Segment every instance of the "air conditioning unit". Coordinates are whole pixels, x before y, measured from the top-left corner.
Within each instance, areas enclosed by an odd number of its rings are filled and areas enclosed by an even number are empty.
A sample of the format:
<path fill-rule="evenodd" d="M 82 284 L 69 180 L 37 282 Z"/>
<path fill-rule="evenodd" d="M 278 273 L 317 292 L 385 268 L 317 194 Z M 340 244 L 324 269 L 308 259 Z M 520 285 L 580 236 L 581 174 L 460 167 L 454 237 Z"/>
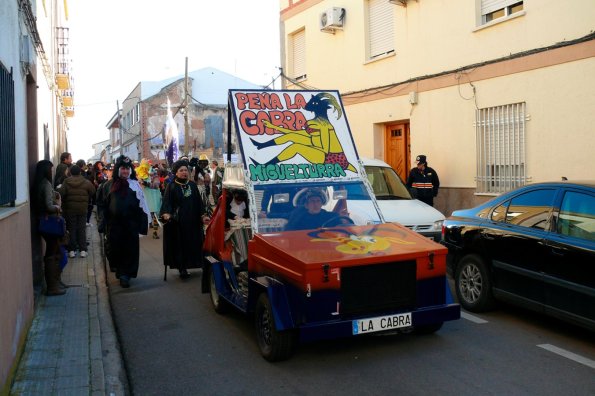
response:
<path fill-rule="evenodd" d="M 333 32 L 338 29 L 342 29 L 344 25 L 345 14 L 346 12 L 344 8 L 337 7 L 333 7 L 328 9 L 320 14 L 319 22 L 320 30 L 328 32 Z"/>

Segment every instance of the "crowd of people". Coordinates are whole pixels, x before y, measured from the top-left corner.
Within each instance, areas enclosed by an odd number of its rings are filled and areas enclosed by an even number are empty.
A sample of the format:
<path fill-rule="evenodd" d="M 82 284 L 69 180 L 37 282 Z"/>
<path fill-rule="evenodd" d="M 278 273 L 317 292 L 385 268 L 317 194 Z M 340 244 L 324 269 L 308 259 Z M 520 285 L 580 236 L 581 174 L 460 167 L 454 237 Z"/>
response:
<path fill-rule="evenodd" d="M 210 161 L 205 155 L 195 158 L 182 157 L 168 168 L 164 163 L 153 164 L 144 158 L 140 163 L 125 156 L 118 157 L 114 165 L 97 161 L 92 164 L 79 159 L 74 165 L 71 153 L 66 152 L 61 155 L 53 176 L 53 163 L 47 160 L 38 161 L 31 194 L 32 207 L 40 224 L 39 231 L 46 244 L 44 262 L 47 295 L 63 295 L 67 288 L 61 280 L 61 272 L 68 258 L 87 257 L 87 233 L 93 211 L 97 207 L 98 231 L 104 235 L 104 248 L 110 267 L 124 288 L 129 287 L 131 279 L 137 276 L 139 265 L 139 235 L 147 235 L 150 228 L 154 239 L 159 239 L 160 228 L 163 232 L 163 261 L 165 268 L 177 269 L 182 280 L 189 277 L 188 269 L 202 268 L 203 252 L 195 247 L 203 245 L 205 225 L 209 223 L 212 210 L 222 191 L 223 170 L 216 161 Z M 290 230 L 317 227 L 335 220 L 336 214 L 322 209 L 328 198 L 320 191 L 311 188 L 303 197 L 301 206 L 289 217 L 286 229 Z M 432 205 L 440 185 L 436 171 L 428 166 L 425 154 L 416 157 L 416 167 L 410 170 L 407 185 L 414 197 Z M 238 190 L 228 195 L 226 222 L 249 217 L 246 191 Z M 64 219 L 65 231 L 56 233 L 40 226 L 53 219 Z M 264 196 L 259 218 L 277 210 L 270 196 Z M 292 199 L 297 191 L 290 191 Z"/>
<path fill-rule="evenodd" d="M 87 257 L 87 233 L 93 212 L 96 206 L 98 231 L 104 235 L 104 249 L 110 268 L 116 275 L 122 287 L 129 288 L 131 279 L 137 276 L 139 265 L 139 235 L 147 235 L 150 228 L 153 238 L 160 239 L 160 228 L 163 232 L 164 266 L 178 270 L 182 280 L 189 276 L 188 269 L 202 267 L 202 253 L 196 246 L 201 246 L 203 238 L 203 225 L 209 222 L 209 216 L 220 195 L 223 172 L 216 161 L 211 161 L 204 155 L 197 158 L 182 157 L 169 167 L 165 164 L 143 160 L 139 163 L 125 156 L 119 156 L 114 164 L 106 164 L 101 161 L 87 163 L 83 160 L 73 161 L 71 153 L 65 152 L 60 155 L 60 163 L 55 167 L 50 160 L 41 160 L 37 164 L 31 192 L 32 207 L 39 225 L 39 233 L 45 242 L 44 269 L 46 284 L 46 294 L 50 296 L 65 294 L 67 286 L 61 281 L 61 272 L 68 258 Z M 40 225 L 49 220 L 60 220 L 65 224 L 64 231 L 57 234 Z"/>

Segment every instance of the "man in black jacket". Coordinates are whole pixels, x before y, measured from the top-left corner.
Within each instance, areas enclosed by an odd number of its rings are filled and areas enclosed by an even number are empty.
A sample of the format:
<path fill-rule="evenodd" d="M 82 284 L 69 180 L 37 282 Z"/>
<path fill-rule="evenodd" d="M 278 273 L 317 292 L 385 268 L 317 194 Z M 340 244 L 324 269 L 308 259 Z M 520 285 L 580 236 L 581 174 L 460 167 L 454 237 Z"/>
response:
<path fill-rule="evenodd" d="M 438 176 L 435 170 L 427 165 L 427 159 L 425 155 L 418 155 L 416 158 L 416 162 L 417 166 L 411 169 L 406 183 L 409 190 L 412 193 L 413 197 L 433 207 L 433 198 L 437 196 L 440 184 Z"/>

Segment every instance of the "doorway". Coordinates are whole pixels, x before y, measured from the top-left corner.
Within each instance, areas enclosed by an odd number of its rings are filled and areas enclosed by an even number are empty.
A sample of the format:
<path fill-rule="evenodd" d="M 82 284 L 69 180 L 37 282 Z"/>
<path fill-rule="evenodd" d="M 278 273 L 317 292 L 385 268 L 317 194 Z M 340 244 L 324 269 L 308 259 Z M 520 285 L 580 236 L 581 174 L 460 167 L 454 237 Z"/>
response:
<path fill-rule="evenodd" d="M 410 143 L 409 122 L 404 123 L 388 124 L 385 127 L 385 160 L 397 173 L 402 180 L 406 182 L 409 173 L 410 155 Z"/>

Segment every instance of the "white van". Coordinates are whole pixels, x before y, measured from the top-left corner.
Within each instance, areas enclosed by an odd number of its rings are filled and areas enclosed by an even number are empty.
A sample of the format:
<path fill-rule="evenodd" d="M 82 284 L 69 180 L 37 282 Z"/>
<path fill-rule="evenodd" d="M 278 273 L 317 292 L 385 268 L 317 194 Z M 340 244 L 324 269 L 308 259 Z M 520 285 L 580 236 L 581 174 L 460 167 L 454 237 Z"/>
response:
<path fill-rule="evenodd" d="M 395 172 L 387 163 L 376 159 L 362 158 L 369 182 L 372 186 L 378 204 L 384 217 L 387 222 L 397 222 L 431 239 L 439 241 L 441 237 L 441 229 L 445 216 L 440 212 L 434 208 L 416 199 L 413 199 L 404 183 Z"/>

